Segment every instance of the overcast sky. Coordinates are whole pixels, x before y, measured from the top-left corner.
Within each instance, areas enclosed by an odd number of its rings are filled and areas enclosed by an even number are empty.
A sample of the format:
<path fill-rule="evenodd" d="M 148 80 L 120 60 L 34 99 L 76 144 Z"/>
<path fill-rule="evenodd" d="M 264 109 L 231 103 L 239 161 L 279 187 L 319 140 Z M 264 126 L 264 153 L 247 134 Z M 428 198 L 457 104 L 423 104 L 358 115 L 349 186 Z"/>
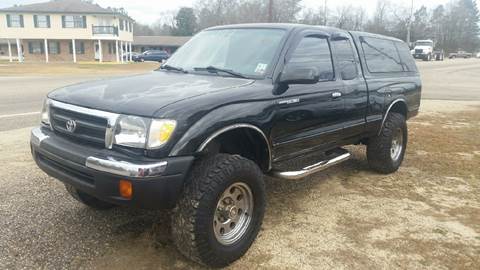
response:
<path fill-rule="evenodd" d="M 161 13 L 171 10 L 175 10 L 183 6 L 191 6 L 196 0 L 138 0 L 134 1 L 130 0 L 95 0 L 93 1 L 103 7 L 123 7 L 128 11 L 129 15 L 139 22 L 149 24 L 155 22 L 159 17 Z M 372 13 L 374 11 L 377 0 L 327 0 L 327 2 L 329 9 L 335 9 L 336 6 L 349 5 L 359 6 L 360 5 L 366 9 L 368 13 Z M 14 5 L 44 2 L 49 0 L 0 0 L 0 8 L 9 7 Z M 440 4 L 444 4 L 450 1 L 447 0 L 414 0 L 414 6 L 419 8 L 422 4 L 431 7 Z M 325 0 L 303 0 L 302 4 L 307 7 L 312 8 L 317 8 L 323 4 Z M 392 0 L 393 3 L 406 5 L 406 6 L 411 4 L 411 0 Z"/>

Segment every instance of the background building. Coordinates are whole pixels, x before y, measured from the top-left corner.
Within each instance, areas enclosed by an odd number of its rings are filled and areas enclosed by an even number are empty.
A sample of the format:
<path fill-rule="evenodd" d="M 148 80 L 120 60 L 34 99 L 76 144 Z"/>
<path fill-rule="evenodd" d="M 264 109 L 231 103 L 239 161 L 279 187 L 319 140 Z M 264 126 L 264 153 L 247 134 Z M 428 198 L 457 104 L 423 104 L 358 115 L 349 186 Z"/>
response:
<path fill-rule="evenodd" d="M 170 53 L 174 52 L 191 38 L 190 36 L 134 36 L 133 45 L 133 51 L 136 52 L 141 53 L 148 50 L 164 50 Z"/>
<path fill-rule="evenodd" d="M 118 61 L 131 60 L 125 54 L 132 51 L 133 33 L 133 20 L 122 10 L 102 8 L 98 5 L 80 0 L 57 0 L 48 2 L 28 5 L 16 6 L 0 10 L 0 56 L 7 57 L 12 61 L 18 57 L 18 61 L 66 61 Z"/>

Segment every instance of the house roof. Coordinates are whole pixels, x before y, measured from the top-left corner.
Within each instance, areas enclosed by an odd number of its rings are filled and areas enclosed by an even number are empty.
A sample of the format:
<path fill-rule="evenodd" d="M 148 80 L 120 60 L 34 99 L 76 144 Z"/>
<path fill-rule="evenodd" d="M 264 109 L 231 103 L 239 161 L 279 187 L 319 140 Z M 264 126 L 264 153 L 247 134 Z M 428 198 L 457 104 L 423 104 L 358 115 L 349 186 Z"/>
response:
<path fill-rule="evenodd" d="M 38 13 L 71 13 L 94 14 L 105 14 L 120 15 L 129 16 L 122 13 L 120 10 L 112 8 L 101 8 L 98 4 L 94 4 L 88 1 L 80 0 L 52 0 L 48 2 L 24 5 L 16 5 L 12 7 L 8 8 L 0 9 L 0 12 L 15 12 Z"/>
<path fill-rule="evenodd" d="M 181 46 L 187 42 L 192 37 L 188 36 L 134 36 L 133 45 L 157 46 L 161 45 L 162 46 Z"/>

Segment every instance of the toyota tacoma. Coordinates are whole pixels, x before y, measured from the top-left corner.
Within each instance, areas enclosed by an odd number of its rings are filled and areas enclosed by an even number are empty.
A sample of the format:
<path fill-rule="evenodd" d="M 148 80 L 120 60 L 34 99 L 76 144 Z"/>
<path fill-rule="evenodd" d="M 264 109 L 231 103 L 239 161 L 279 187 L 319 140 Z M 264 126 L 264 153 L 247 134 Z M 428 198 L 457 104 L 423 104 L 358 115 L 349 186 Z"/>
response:
<path fill-rule="evenodd" d="M 41 116 L 41 126 L 31 131 L 31 150 L 37 165 L 48 174 L 64 183 L 68 192 L 81 203 L 96 209 L 106 209 L 116 206 L 126 206 L 150 209 L 172 208 L 172 232 L 174 243 L 185 256 L 202 264 L 213 267 L 226 266 L 241 257 L 252 244 L 260 229 L 266 205 L 264 175 L 295 181 L 349 159 L 351 154 L 342 147 L 353 144 L 365 144 L 368 162 L 372 169 L 381 173 L 394 173 L 404 160 L 408 136 L 406 120 L 418 114 L 421 94 L 421 79 L 407 44 L 397 39 L 368 33 L 346 31 L 334 28 L 291 24 L 248 24 L 213 27 L 199 33 L 182 47 L 160 68 L 147 74 L 89 82 L 60 88 L 47 95 Z"/>

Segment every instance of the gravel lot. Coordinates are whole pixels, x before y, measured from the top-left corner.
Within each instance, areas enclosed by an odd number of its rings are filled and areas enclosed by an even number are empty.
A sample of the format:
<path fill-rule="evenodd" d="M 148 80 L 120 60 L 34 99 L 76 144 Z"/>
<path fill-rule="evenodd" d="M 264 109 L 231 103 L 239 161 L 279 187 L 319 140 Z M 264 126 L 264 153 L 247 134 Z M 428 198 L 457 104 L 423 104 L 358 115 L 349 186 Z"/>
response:
<path fill-rule="evenodd" d="M 368 169 L 363 147 L 350 147 L 355 158 L 338 166 L 298 182 L 291 182 L 267 178 L 268 200 L 265 220 L 257 241 L 243 258 L 231 266 L 232 269 L 264 268 L 269 269 L 303 269 L 346 268 L 351 269 L 386 268 L 477 269 L 480 264 L 480 156 L 480 101 L 447 101 L 423 100 L 420 116 L 409 122 L 409 143 L 405 161 L 399 172 L 387 176 L 374 173 Z M 62 184 L 41 172 L 31 159 L 28 144 L 30 127 L 0 131 L 0 182 L 2 189 L 0 196 L 0 269 L 78 269 L 190 269 L 199 267 L 185 259 L 176 251 L 169 236 L 168 213 L 163 211 L 143 211 L 121 208 L 103 212 L 93 211 L 74 201 L 66 192 Z M 472 83 L 462 82 L 468 93 L 478 94 L 478 84 L 473 77 Z M 424 78 L 425 88 L 430 87 L 430 79 Z"/>

